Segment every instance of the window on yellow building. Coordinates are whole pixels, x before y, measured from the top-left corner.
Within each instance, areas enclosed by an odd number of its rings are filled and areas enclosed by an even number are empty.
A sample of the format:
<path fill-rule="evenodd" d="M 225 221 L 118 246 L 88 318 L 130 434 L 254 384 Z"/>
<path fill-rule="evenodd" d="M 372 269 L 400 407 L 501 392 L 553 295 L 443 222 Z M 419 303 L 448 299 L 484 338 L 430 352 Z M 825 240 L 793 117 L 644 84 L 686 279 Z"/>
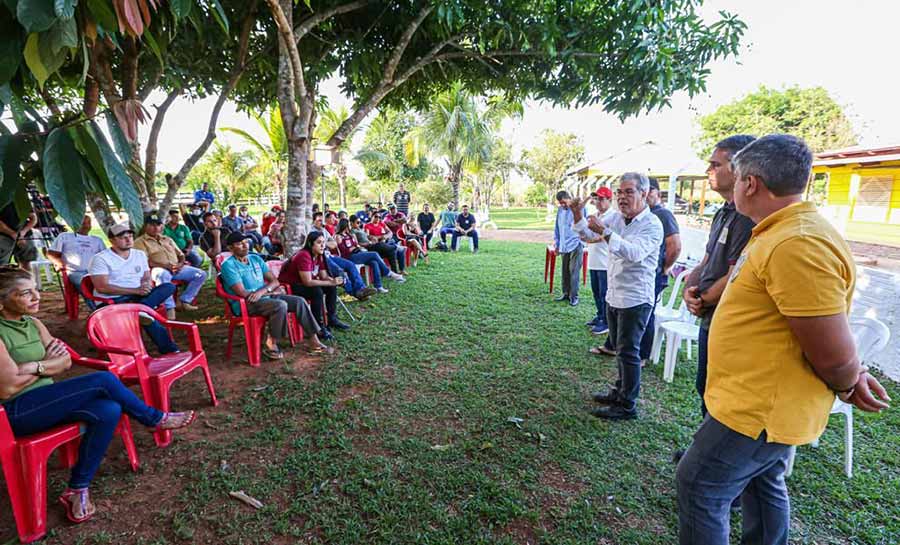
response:
<path fill-rule="evenodd" d="M 860 180 L 859 190 L 857 194 L 852 219 L 856 221 L 875 222 L 882 223 L 889 219 L 888 214 L 890 206 L 893 183 L 893 176 L 862 176 Z"/>

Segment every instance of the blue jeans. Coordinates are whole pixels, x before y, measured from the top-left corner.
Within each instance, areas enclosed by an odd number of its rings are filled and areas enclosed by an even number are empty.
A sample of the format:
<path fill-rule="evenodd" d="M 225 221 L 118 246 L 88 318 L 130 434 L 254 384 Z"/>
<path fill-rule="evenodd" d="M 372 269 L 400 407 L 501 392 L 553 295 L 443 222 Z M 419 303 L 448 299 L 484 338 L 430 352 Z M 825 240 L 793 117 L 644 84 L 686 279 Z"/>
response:
<path fill-rule="evenodd" d="M 478 249 L 478 235 L 477 231 L 473 230 L 467 234 L 463 235 L 458 232 L 454 231 L 452 236 L 451 243 L 451 250 L 456 251 L 458 247 L 458 240 L 460 236 L 465 236 L 473 238 L 473 249 L 476 253 Z"/>
<path fill-rule="evenodd" d="M 439 232 L 440 240 L 446 245 L 446 234 L 451 234 L 452 235 L 456 233 L 455 227 L 442 227 Z"/>
<path fill-rule="evenodd" d="M 189 251 L 183 251 L 186 260 L 191 266 L 196 267 L 200 267 L 203 261 L 203 257 L 197 251 L 196 247 L 192 247 Z"/>
<path fill-rule="evenodd" d="M 655 327 L 655 310 L 660 300 L 660 296 L 667 286 L 667 282 L 662 284 L 657 282 L 655 289 L 655 299 L 650 313 L 645 331 L 640 343 L 640 357 L 642 361 L 650 358 L 654 339 Z"/>
<path fill-rule="evenodd" d="M 85 424 L 85 433 L 80 442 L 78 459 L 71 472 L 69 487 L 75 489 L 88 487 L 104 456 L 123 412 L 148 427 L 155 427 L 164 415 L 160 411 L 145 404 L 114 375 L 105 371 L 99 371 L 30 390 L 3 404 L 15 436 L 24 436 L 41 432 L 61 424 L 79 422 Z"/>
<path fill-rule="evenodd" d="M 651 311 L 651 305 L 647 303 L 628 308 L 620 309 L 607 305 L 607 321 L 609 329 L 609 336 L 617 353 L 616 360 L 618 368 L 618 376 L 614 388 L 618 395 L 621 405 L 628 411 L 636 411 L 636 401 L 639 395 L 641 375 L 640 343 Z"/>
<path fill-rule="evenodd" d="M 745 545 L 787 545 L 790 524 L 790 505 L 784 477 L 791 446 L 767 442 L 765 430 L 756 440 L 738 433 L 708 415 L 695 435 L 693 442 L 679 463 L 676 471 L 679 518 L 679 544 L 684 545 L 729 545 L 730 509 L 733 500 L 740 496 L 743 524 L 741 543 Z"/>
<path fill-rule="evenodd" d="M 143 304 L 155 310 L 161 304 L 175 293 L 175 286 L 170 283 L 164 283 L 155 287 L 150 293 L 145 296 L 129 295 L 118 296 L 111 298 L 117 303 L 138 303 Z M 178 347 L 174 342 L 166 328 L 161 324 L 155 320 L 148 324 L 142 327 L 154 343 L 160 353 L 164 354 L 178 351 Z"/>
<path fill-rule="evenodd" d="M 709 329 L 701 326 L 699 330 L 698 341 L 698 366 L 695 387 L 700 398 L 701 416 L 704 417 L 708 414 L 704 399 L 707 376 L 708 347 L 709 335 Z"/>
<path fill-rule="evenodd" d="M 207 278 L 207 272 L 201 269 L 185 265 L 177 273 L 173 274 L 169 270 L 158 267 L 151 268 L 151 277 L 154 282 L 158 284 L 170 283 L 173 280 L 188 282 L 179 297 L 180 301 L 189 304 L 194 301 Z M 170 309 L 175 308 L 176 304 L 172 296 L 164 301 L 165 309 Z"/>
<path fill-rule="evenodd" d="M 355 265 L 352 261 L 336 256 L 330 256 L 327 261 L 330 272 L 336 273 L 331 276 L 345 276 L 344 290 L 350 295 L 354 295 L 366 286 L 365 285 L 359 272 Z"/>
<path fill-rule="evenodd" d="M 606 296 L 608 284 L 606 270 L 589 270 L 589 274 L 593 296 L 597 312 L 596 317 L 598 325 L 604 326 L 607 324 L 606 303 Z"/>
<path fill-rule="evenodd" d="M 84 277 L 88 275 L 87 271 L 72 271 L 66 273 L 69 281 L 76 289 L 79 294 L 80 294 L 86 305 L 91 311 L 95 310 L 97 306 L 95 302 L 84 297 L 84 296 L 81 290 L 81 284 Z"/>
<path fill-rule="evenodd" d="M 385 264 L 377 252 L 359 251 L 349 256 L 349 260 L 355 264 L 359 264 L 367 266 L 372 270 L 373 284 L 375 288 L 382 288 L 382 277 L 386 276 L 390 273 L 390 269 Z"/>

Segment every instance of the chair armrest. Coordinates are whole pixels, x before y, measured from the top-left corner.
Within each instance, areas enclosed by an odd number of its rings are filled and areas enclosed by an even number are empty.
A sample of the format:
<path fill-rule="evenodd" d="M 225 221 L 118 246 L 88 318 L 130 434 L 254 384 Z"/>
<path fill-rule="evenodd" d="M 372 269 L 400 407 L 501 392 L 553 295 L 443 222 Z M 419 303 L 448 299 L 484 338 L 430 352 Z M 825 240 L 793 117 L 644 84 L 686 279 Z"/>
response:
<path fill-rule="evenodd" d="M 187 335 L 191 352 L 195 353 L 203 351 L 201 340 L 198 327 L 195 323 L 167 320 L 164 325 L 174 329 L 184 330 L 188 332 Z"/>
<path fill-rule="evenodd" d="M 73 357 L 72 361 L 74 364 L 98 370 L 115 371 L 118 367 L 111 362 L 104 360 L 80 356 L 78 357 Z"/>
<path fill-rule="evenodd" d="M 97 343 L 93 343 L 95 348 L 100 352 L 111 353 L 129 356 L 138 359 L 139 352 L 137 351 L 120 348 Z"/>

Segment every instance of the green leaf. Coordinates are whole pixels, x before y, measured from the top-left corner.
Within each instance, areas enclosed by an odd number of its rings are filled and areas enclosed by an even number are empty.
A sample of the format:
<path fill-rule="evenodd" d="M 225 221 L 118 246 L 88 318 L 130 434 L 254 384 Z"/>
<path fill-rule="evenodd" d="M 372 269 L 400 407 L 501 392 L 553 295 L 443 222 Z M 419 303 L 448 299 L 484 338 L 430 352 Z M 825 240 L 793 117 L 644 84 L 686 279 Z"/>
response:
<path fill-rule="evenodd" d="M 61 128 L 52 130 L 46 141 L 42 158 L 44 179 L 49 196 L 60 215 L 70 226 L 74 228 L 80 225 L 86 208 L 85 197 L 85 177 L 82 168 L 81 157 L 67 131 Z"/>
<path fill-rule="evenodd" d="M 68 19 L 59 19 L 48 32 L 41 34 L 42 41 L 46 40 L 50 51 L 54 54 L 58 54 L 60 50 L 77 47 L 78 43 L 78 29 L 76 21 L 73 17 Z"/>
<path fill-rule="evenodd" d="M 229 34 L 230 31 L 227 16 L 219 0 L 210 0 L 213 7 L 213 15 L 216 20 L 226 34 Z"/>
<path fill-rule="evenodd" d="M 58 34 L 52 30 L 50 31 L 39 34 L 39 38 L 38 49 L 41 61 L 49 75 L 56 73 L 59 68 L 62 67 L 66 60 L 69 49 L 65 47 L 54 50 L 53 37 Z M 77 33 L 76 36 L 76 41 L 75 45 L 77 45 Z"/>
<path fill-rule="evenodd" d="M 143 38 L 159 62 L 161 67 L 165 67 L 165 63 L 159 46 L 155 38 L 148 27 L 143 34 Z"/>
<path fill-rule="evenodd" d="M 76 5 L 77 5 L 77 0 L 54 0 L 54 11 L 57 16 L 64 19 L 69 19 L 73 18 Z"/>
<path fill-rule="evenodd" d="M 100 151 L 109 180 L 113 189 L 112 195 L 117 197 L 128 214 L 133 224 L 138 228 L 143 224 L 143 211 L 140 199 L 132 180 L 127 174 L 125 168 L 106 140 L 96 123 L 91 121 L 92 132 Z"/>
<path fill-rule="evenodd" d="M 19 26 L 12 19 L 4 14 L 0 13 L 0 86 L 11 80 L 17 71 L 21 61 L 24 44 Z"/>
<path fill-rule="evenodd" d="M 176 19 L 181 19 L 187 16 L 190 12 L 193 4 L 193 0 L 170 0 L 170 9 L 172 13 Z"/>
<path fill-rule="evenodd" d="M 87 9 L 101 28 L 113 34 L 118 31 L 118 21 L 116 16 L 107 0 L 87 0 Z"/>
<path fill-rule="evenodd" d="M 112 112 L 107 112 L 105 116 L 107 127 L 117 154 L 122 163 L 128 165 L 131 161 L 132 151 L 131 147 L 120 126 L 115 116 Z"/>
<path fill-rule="evenodd" d="M 20 163 L 24 141 L 24 137 L 17 135 L 4 135 L 0 137 L 0 208 L 4 207 L 11 202 L 13 196 L 16 188 L 20 185 Z"/>
<path fill-rule="evenodd" d="M 39 49 L 39 34 L 33 33 L 28 36 L 24 50 L 24 57 L 26 64 L 36 79 L 40 88 L 43 88 L 44 84 L 49 77 L 50 73 L 42 61 Z"/>
<path fill-rule="evenodd" d="M 91 172 L 92 176 L 98 185 L 97 191 L 104 193 L 112 199 L 115 206 L 121 208 L 121 203 L 111 184 L 97 139 L 94 130 L 95 125 L 81 123 L 74 127 L 74 136 L 76 145 L 87 163 L 87 167 Z"/>
<path fill-rule="evenodd" d="M 28 33 L 39 32 L 47 30 L 53 26 L 57 19 L 54 9 L 54 0 L 19 0 L 16 10 L 16 17 L 20 24 L 25 28 Z"/>
<path fill-rule="evenodd" d="M 21 218 L 25 218 L 33 211 L 31 201 L 27 192 L 25 184 L 20 184 L 14 192 L 12 201 L 14 203 L 17 215 Z"/>

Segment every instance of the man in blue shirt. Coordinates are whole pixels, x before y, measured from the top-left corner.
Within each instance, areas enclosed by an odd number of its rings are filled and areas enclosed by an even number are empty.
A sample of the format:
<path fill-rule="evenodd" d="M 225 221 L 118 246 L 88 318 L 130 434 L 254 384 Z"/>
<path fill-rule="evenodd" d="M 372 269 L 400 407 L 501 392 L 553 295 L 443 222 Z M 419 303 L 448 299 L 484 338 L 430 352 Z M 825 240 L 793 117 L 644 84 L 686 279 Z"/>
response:
<path fill-rule="evenodd" d="M 478 234 L 476 230 L 476 221 L 475 216 L 469 213 L 469 209 L 467 205 L 462 205 L 461 212 L 456 219 L 456 227 L 453 233 L 451 241 L 451 250 L 456 251 L 458 247 L 458 238 L 461 236 L 471 237 L 473 240 L 473 253 L 478 253 Z"/>
<path fill-rule="evenodd" d="M 208 210 L 215 201 L 215 197 L 209 190 L 208 183 L 203 183 L 200 189 L 194 192 L 194 204 L 200 205 L 204 211 Z"/>
<path fill-rule="evenodd" d="M 369 223 L 370 219 L 371 219 L 370 215 L 372 208 L 369 202 L 365 202 L 363 209 L 359 211 L 354 214 L 357 218 L 363 225 Z"/>
<path fill-rule="evenodd" d="M 277 278 L 269 269 L 265 261 L 256 254 L 251 254 L 247 235 L 241 232 L 231 232 L 226 239 L 227 248 L 233 255 L 222 263 L 220 278 L 226 292 L 245 299 L 248 313 L 252 316 L 261 316 L 267 318 L 268 332 L 262 352 L 271 361 L 285 358 L 277 343 L 289 337 L 288 322 L 288 312 L 294 314 L 302 327 L 307 348 L 311 352 L 327 352 L 331 350 L 320 342 L 317 336 L 321 331 L 306 300 L 300 296 L 286 295 Z M 240 304 L 235 301 L 228 301 L 234 313 L 240 316 Z"/>
<path fill-rule="evenodd" d="M 570 207 L 571 197 L 566 191 L 559 191 L 556 195 L 558 207 L 554 230 L 554 238 L 553 251 L 558 255 L 562 255 L 562 265 L 561 282 L 562 294 L 555 301 L 568 301 L 571 306 L 577 306 L 583 260 L 583 247 L 580 237 L 574 230 L 573 212 Z"/>
<path fill-rule="evenodd" d="M 446 235 L 455 233 L 456 229 L 456 221 L 458 214 L 452 209 L 454 208 L 452 203 L 448 203 L 447 209 L 441 212 L 439 216 L 439 221 L 441 225 L 439 233 L 442 243 L 446 246 Z"/>

